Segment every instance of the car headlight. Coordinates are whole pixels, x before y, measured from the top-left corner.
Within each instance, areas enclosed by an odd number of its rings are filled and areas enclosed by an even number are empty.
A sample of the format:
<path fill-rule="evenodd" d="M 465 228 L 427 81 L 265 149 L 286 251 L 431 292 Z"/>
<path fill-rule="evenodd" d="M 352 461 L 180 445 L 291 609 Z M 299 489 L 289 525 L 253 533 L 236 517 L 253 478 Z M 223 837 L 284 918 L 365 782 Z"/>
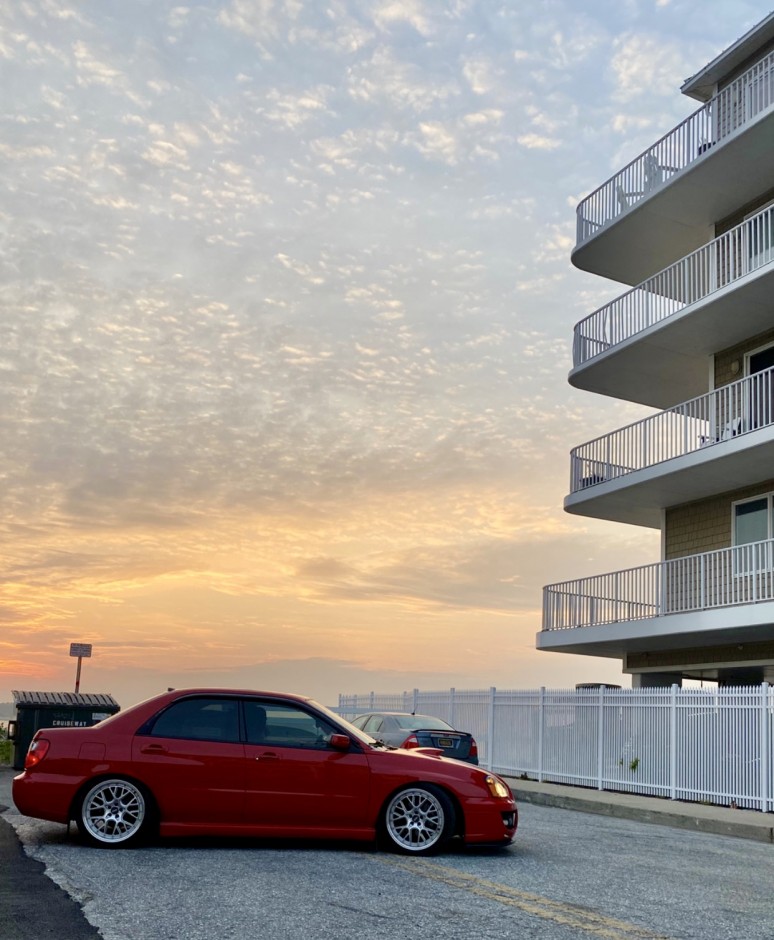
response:
<path fill-rule="evenodd" d="M 492 796 L 496 798 L 510 798 L 511 794 L 509 788 L 502 780 L 495 776 L 491 775 L 487 775 L 485 781 L 488 788 Z"/>

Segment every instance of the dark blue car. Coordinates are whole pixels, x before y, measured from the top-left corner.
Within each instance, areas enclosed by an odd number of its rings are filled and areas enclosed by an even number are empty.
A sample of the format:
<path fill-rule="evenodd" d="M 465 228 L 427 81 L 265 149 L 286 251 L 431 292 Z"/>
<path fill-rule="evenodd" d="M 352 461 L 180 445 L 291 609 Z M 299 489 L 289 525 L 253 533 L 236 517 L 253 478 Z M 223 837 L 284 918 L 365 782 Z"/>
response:
<path fill-rule="evenodd" d="M 390 746 L 408 749 L 422 747 L 430 747 L 442 750 L 444 756 L 478 765 L 478 751 L 476 742 L 471 734 L 458 731 L 445 721 L 433 716 L 394 712 L 371 712 L 357 717 L 351 723 L 372 737 Z"/>

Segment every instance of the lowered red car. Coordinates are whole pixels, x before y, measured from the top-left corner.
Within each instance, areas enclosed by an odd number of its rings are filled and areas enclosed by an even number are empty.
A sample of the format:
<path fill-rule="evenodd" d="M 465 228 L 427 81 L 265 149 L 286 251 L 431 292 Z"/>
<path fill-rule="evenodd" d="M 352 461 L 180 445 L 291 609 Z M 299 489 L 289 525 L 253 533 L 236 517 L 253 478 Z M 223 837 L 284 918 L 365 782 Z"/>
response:
<path fill-rule="evenodd" d="M 74 819 L 85 841 L 100 846 L 126 846 L 157 832 L 163 836 L 198 835 L 327 838 L 378 840 L 397 851 L 419 855 L 436 851 L 457 835 L 468 844 L 510 844 L 518 825 L 517 808 L 507 784 L 501 778 L 476 767 L 445 759 L 437 749 L 394 750 L 382 744 L 308 698 L 287 694 L 215 689 L 191 689 L 168 692 L 129 708 L 89 728 L 40 729 L 32 740 L 23 772 L 13 780 L 13 799 L 21 814 L 62 823 Z"/>

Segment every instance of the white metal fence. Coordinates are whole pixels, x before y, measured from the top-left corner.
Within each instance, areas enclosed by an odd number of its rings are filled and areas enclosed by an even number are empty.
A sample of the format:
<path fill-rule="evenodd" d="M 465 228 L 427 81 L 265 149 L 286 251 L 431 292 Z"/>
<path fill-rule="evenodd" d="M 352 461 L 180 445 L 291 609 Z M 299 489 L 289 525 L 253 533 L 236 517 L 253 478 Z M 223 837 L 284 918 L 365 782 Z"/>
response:
<path fill-rule="evenodd" d="M 414 691 L 395 695 L 339 695 L 338 712 L 349 719 L 369 711 L 410 711 L 442 717 L 460 730 L 471 732 L 478 742 L 481 764 L 495 772 L 553 782 L 772 812 L 774 808 L 771 765 L 774 752 L 774 690 L 767 683 L 754 687 L 711 689 L 682 689 L 678 688 L 626 690 L 604 688 L 589 690 L 474 690 Z"/>
<path fill-rule="evenodd" d="M 577 245 L 581 244 L 622 213 L 658 188 L 667 180 L 753 121 L 774 102 L 774 53 L 770 53 L 740 76 L 581 202 L 577 210 Z"/>
<path fill-rule="evenodd" d="M 574 328 L 573 363 L 576 367 L 648 328 L 670 317 L 745 276 L 764 267 L 774 261 L 774 207 L 767 207 L 759 213 L 649 278 L 580 321 Z"/>
<path fill-rule="evenodd" d="M 774 423 L 774 369 L 767 369 L 646 418 L 579 446 L 571 450 L 571 471 L 570 492 L 574 493 L 587 488 L 713 445 Z"/>
<path fill-rule="evenodd" d="M 705 553 L 682 557 L 649 565 L 545 586 L 543 593 L 543 630 L 562 630 L 651 618 L 673 614 L 736 606 L 774 600 L 774 540 L 766 540 Z"/>

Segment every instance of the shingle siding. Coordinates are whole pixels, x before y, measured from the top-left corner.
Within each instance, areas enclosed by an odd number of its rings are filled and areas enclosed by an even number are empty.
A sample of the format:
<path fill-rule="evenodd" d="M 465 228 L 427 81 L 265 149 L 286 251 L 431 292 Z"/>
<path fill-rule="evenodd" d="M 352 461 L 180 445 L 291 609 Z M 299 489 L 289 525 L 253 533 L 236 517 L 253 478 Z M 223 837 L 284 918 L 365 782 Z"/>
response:
<path fill-rule="evenodd" d="M 748 339 L 741 343 L 717 353 L 714 360 L 714 376 L 715 388 L 719 388 L 738 380 L 744 377 L 744 358 L 746 354 L 770 344 L 774 344 L 774 328 Z M 735 361 L 738 365 L 738 371 L 732 371 Z M 772 320 L 774 320 L 774 300 L 772 306 Z"/>
<path fill-rule="evenodd" d="M 774 199 L 774 189 L 769 189 L 728 216 L 716 222 L 715 227 L 715 237 L 719 237 L 744 221 L 747 216 L 753 214 L 764 207 Z"/>
<path fill-rule="evenodd" d="M 730 547 L 732 543 L 732 505 L 735 501 L 765 494 L 774 491 L 774 478 L 767 482 L 722 494 L 712 498 L 666 509 L 665 518 L 665 560 L 713 551 Z"/>

